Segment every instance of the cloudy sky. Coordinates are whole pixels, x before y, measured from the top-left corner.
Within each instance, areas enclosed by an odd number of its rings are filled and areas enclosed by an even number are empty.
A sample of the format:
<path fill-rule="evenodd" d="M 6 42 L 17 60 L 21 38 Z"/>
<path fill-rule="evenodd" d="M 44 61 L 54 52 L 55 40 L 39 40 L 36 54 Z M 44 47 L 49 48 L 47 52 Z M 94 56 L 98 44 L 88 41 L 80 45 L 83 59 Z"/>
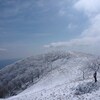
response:
<path fill-rule="evenodd" d="M 18 58 L 22 58 L 25 57 L 39 53 L 41 53 L 45 51 L 57 49 L 64 49 L 74 51 L 78 51 L 91 53 L 100 55 L 100 45 L 99 47 L 100 39 L 100 0 L 0 0 L 0 59 Z"/>

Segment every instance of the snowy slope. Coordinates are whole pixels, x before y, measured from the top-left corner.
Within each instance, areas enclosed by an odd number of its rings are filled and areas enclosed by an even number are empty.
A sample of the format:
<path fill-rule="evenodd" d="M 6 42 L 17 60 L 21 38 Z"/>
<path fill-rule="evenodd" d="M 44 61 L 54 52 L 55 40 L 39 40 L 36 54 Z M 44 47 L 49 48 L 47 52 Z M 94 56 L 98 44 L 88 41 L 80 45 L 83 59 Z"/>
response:
<path fill-rule="evenodd" d="M 5 100 L 100 100 L 100 90 L 98 91 L 99 90 L 95 91 L 91 92 L 93 93 L 89 93 L 82 95 L 75 95 L 74 92 L 73 88 L 77 87 L 77 85 L 82 83 L 82 81 L 77 81 L 79 82 L 66 83 L 59 85 L 56 86 L 52 88 L 48 89 L 44 89 L 40 91 L 34 93 L 31 89 L 31 92 L 30 93 L 18 95 L 19 96 L 12 97 L 8 99 Z M 87 82 L 89 81 L 85 81 L 83 82 Z M 91 81 L 93 80 L 88 80 Z"/>
<path fill-rule="evenodd" d="M 68 52 L 70 53 L 61 53 L 60 52 L 60 57 L 56 56 L 59 55 L 57 52 L 55 57 L 54 54 L 55 56 L 55 51 L 54 53 L 50 53 L 48 58 L 50 58 L 45 60 L 49 60 L 49 61 L 50 63 L 49 65 L 51 69 L 49 70 L 45 69 L 44 75 L 36 81 L 36 83 L 30 86 L 25 90 L 19 94 L 15 96 L 9 98 L 4 100 L 100 100 L 100 94 L 99 96 L 100 91 L 98 90 L 95 92 L 85 94 L 81 95 L 75 95 L 75 89 L 78 85 L 83 83 L 85 82 L 89 82 L 93 81 L 91 79 L 87 79 L 83 80 L 83 75 L 80 69 L 84 67 L 88 60 L 94 58 L 94 56 L 82 53 Z M 33 57 L 28 58 L 29 62 L 28 63 L 29 65 L 30 59 Z M 51 57 L 55 58 L 56 59 L 51 59 Z M 47 58 L 47 54 L 45 58 Z M 50 56 L 50 55 L 54 55 L 52 56 Z M 54 61 L 50 62 L 52 60 Z M 64 56 L 61 56 L 62 55 Z"/>

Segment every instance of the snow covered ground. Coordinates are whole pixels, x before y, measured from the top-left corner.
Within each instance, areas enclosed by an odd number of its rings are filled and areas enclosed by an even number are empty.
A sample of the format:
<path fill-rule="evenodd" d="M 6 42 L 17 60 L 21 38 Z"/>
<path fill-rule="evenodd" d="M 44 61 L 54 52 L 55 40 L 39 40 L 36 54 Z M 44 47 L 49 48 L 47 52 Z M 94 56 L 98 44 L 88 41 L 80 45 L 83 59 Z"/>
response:
<path fill-rule="evenodd" d="M 54 69 L 49 72 L 44 76 L 40 79 L 39 79 L 37 83 L 31 86 L 19 94 L 15 96 L 10 97 L 6 99 L 0 99 L 1 100 L 100 100 L 100 95 L 99 82 L 95 84 L 97 84 L 97 85 L 93 87 L 98 89 L 95 90 L 95 89 L 90 92 L 91 93 L 85 93 L 81 95 L 77 95 L 75 94 L 77 87 L 81 85 L 82 84 L 86 84 L 93 82 L 93 79 L 84 79 L 83 81 L 83 74 L 80 69 L 85 66 L 86 63 L 89 58 L 91 59 L 93 56 L 85 54 L 77 53 L 72 53 L 71 51 L 71 53 L 73 56 L 68 60 L 66 57 L 55 60 L 52 64 L 52 65 Z M 89 87 L 86 85 L 86 87 L 83 85 L 88 91 L 88 88 L 91 89 L 91 87 Z"/>
<path fill-rule="evenodd" d="M 30 92 L 20 94 L 17 96 L 12 97 L 5 100 L 100 100 L 100 90 L 94 91 L 91 93 L 89 93 L 81 95 L 75 95 L 75 91 L 74 87 L 75 89 L 78 85 L 83 83 L 83 81 L 77 81 L 78 82 L 66 83 L 59 85 L 56 86 L 48 89 L 44 89 L 40 91 L 36 92 L 35 92 L 31 90 L 30 91 Z M 89 81 L 84 81 L 85 82 L 89 82 L 93 80 L 87 80 Z"/>

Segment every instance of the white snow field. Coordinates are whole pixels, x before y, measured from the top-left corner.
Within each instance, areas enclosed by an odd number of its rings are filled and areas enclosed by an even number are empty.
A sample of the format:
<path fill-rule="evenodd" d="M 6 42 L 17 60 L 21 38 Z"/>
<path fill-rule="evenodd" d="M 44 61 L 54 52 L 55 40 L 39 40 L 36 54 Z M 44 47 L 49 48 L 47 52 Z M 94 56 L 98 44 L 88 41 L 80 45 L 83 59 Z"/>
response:
<path fill-rule="evenodd" d="M 34 84 L 30 84 L 27 88 L 15 96 L 9 96 L 9 97 L 4 99 L 0 99 L 1 100 L 100 100 L 100 91 L 99 87 L 100 87 L 99 79 L 97 83 L 94 83 L 94 79 L 93 81 L 91 74 L 90 76 L 85 75 L 84 77 L 86 77 L 83 80 L 83 75 L 82 70 L 84 66 L 85 68 L 86 63 L 91 59 L 95 58 L 95 56 L 87 54 L 82 53 L 70 52 L 52 52 L 54 53 L 50 53 L 46 54 L 46 57 L 48 56 L 49 59 L 45 58 L 47 59 L 44 60 L 48 60 L 48 63 L 46 63 L 47 65 L 46 64 L 47 69 L 45 68 L 46 69 L 42 72 L 45 74 L 41 75 L 40 74 L 40 78 L 36 80 Z M 23 61 L 25 62 L 23 65 L 22 65 L 21 61 L 17 62 L 23 66 L 24 64 L 24 66 L 27 65 L 26 67 L 30 64 L 33 58 L 34 57 L 30 57 Z M 56 59 L 52 59 L 52 63 L 51 61 L 51 57 L 55 58 Z M 11 65 L 9 66 L 15 66 L 13 65 L 15 64 Z M 49 68 L 47 67 L 50 67 L 50 70 L 48 70 Z M 6 71 L 8 67 L 9 68 L 7 65 Z M 60 55 L 60 57 L 57 56 Z M 24 61 L 27 61 L 27 64 L 26 62 Z M 39 64 L 38 61 L 37 63 Z M 28 68 L 27 69 L 28 71 Z"/>

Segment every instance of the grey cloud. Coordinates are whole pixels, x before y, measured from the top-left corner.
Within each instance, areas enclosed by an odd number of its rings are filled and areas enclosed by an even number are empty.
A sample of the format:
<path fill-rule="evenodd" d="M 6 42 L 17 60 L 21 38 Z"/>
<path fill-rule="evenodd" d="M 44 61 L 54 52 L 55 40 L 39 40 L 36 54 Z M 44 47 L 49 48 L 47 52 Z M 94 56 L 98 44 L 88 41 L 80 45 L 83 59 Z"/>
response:
<path fill-rule="evenodd" d="M 8 49 L 0 48 L 0 52 L 3 52 L 7 50 Z"/>

